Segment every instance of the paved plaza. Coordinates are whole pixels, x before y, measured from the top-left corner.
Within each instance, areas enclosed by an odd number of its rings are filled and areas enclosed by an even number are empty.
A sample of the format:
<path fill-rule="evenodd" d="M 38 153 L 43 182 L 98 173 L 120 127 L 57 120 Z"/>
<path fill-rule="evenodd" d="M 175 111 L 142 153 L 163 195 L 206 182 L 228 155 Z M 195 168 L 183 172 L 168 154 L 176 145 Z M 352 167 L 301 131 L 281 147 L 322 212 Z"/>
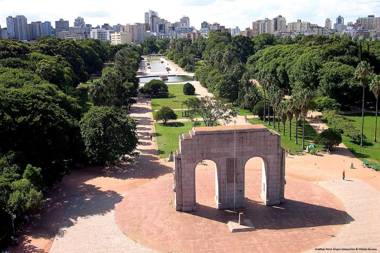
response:
<path fill-rule="evenodd" d="M 197 209 L 195 213 L 176 212 L 173 203 L 173 164 L 159 159 L 155 140 L 150 141 L 150 135 L 153 131 L 153 121 L 149 102 L 142 100 L 133 106 L 132 115 L 137 121 L 140 143 L 138 150 L 142 153 L 134 165 L 126 164 L 118 168 L 107 169 L 101 168 L 90 168 L 74 172 L 68 176 L 52 191 L 40 219 L 33 220 L 26 232 L 21 246 L 14 248 L 12 252 L 169 252 L 284 252 L 295 252 L 312 251 L 318 247 L 346 247 L 365 246 L 380 249 L 380 229 L 378 225 L 380 205 L 380 179 L 377 173 L 362 167 L 361 162 L 350 154 L 346 149 L 342 148 L 330 155 L 315 156 L 307 155 L 286 157 L 286 179 L 285 204 L 273 207 L 265 207 L 259 197 L 260 167 L 257 160 L 251 160 L 246 167 L 247 215 L 258 229 L 252 232 L 232 234 L 228 230 L 226 223 L 230 220 L 237 220 L 237 214 L 216 210 L 214 201 L 215 169 L 211 163 L 199 164 L 196 171 Z M 348 181 L 343 181 L 340 175 L 345 168 Z M 352 162 L 356 169 L 347 170 Z"/>

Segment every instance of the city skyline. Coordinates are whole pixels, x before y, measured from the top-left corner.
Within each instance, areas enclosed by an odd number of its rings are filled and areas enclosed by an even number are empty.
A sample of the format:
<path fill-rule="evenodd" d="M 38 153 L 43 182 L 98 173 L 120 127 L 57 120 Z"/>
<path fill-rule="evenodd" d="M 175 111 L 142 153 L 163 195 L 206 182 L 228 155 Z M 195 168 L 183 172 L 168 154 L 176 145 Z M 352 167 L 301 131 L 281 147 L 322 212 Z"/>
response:
<path fill-rule="evenodd" d="M 248 0 L 193 0 L 187 1 L 183 0 L 177 1 L 172 0 L 151 2 L 144 0 L 135 5 L 132 1 L 124 1 L 122 5 L 116 0 L 105 1 L 101 0 L 91 1 L 87 0 L 76 2 L 69 0 L 65 1 L 65 5 L 58 8 L 57 1 L 53 0 L 28 1 L 24 0 L 0 0 L 0 14 L 1 18 L 0 23 L 1 27 L 6 27 L 6 17 L 17 15 L 24 15 L 28 17 L 28 21 L 43 21 L 47 20 L 53 22 L 61 18 L 70 21 L 70 25 L 74 25 L 74 20 L 77 16 L 81 16 L 85 18 L 86 22 L 95 25 L 100 25 L 104 23 L 117 24 L 122 24 L 140 22 L 144 22 L 144 13 L 149 9 L 155 10 L 162 16 L 171 21 L 179 20 L 182 16 L 190 16 L 190 21 L 192 26 L 199 28 L 202 21 L 214 22 L 218 22 L 229 27 L 233 27 L 238 26 L 243 29 L 247 27 L 251 27 L 253 21 L 265 18 L 273 18 L 280 14 L 286 18 L 288 22 L 295 21 L 298 19 L 305 20 L 323 26 L 326 18 L 330 18 L 334 22 L 336 17 L 340 15 L 344 17 L 346 22 L 353 21 L 360 17 L 372 14 L 376 16 L 380 15 L 380 0 L 345 1 L 344 4 L 340 1 L 334 0 L 329 1 L 325 0 L 305 3 L 299 0 L 295 0 L 281 1 L 281 3 L 275 3 L 275 1 L 257 1 L 253 4 Z"/>

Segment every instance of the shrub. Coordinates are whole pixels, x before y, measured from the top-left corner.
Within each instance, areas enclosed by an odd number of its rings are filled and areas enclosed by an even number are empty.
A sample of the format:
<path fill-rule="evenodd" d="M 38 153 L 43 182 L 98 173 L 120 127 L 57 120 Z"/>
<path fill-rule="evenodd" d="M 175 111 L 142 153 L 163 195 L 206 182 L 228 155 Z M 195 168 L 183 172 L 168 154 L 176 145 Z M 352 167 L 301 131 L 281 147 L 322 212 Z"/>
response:
<path fill-rule="evenodd" d="M 339 130 L 338 130 L 330 128 L 325 130 L 316 137 L 316 143 L 323 145 L 327 150 L 331 150 L 334 146 L 338 146 L 342 141 L 342 136 Z"/>
<path fill-rule="evenodd" d="M 185 83 L 183 87 L 183 93 L 186 95 L 193 95 L 195 94 L 195 90 L 194 86 L 190 83 Z"/>
<path fill-rule="evenodd" d="M 155 113 L 154 118 L 157 120 L 162 120 L 165 126 L 168 120 L 173 120 L 177 119 L 177 116 L 173 110 L 169 107 L 163 106 L 165 107 L 160 108 L 160 110 L 159 110 Z"/>
<path fill-rule="evenodd" d="M 142 93 L 147 95 L 153 98 L 163 98 L 168 97 L 169 93 L 168 92 L 168 87 L 163 81 L 159 80 L 151 80 L 142 87 L 141 90 Z"/>
<path fill-rule="evenodd" d="M 351 142 L 356 143 L 354 144 L 360 145 L 361 141 L 361 135 L 360 131 L 355 128 L 351 128 L 353 129 L 347 129 L 345 132 L 346 135 L 350 138 Z M 364 134 L 363 137 L 363 142 L 366 142 L 367 138 Z"/>
<path fill-rule="evenodd" d="M 94 106 L 84 116 L 80 123 L 81 132 L 85 146 L 86 153 L 91 163 L 102 165 L 108 163 L 114 163 L 123 155 L 131 154 L 136 147 L 138 141 L 136 131 L 136 125 L 133 119 L 128 116 L 123 110 L 112 107 L 98 107 Z"/>
<path fill-rule="evenodd" d="M 313 100 L 313 104 L 315 109 L 318 111 L 322 112 L 323 111 L 335 111 L 340 109 L 340 104 L 334 99 L 329 97 L 323 96 L 322 97 L 318 97 Z"/>
<path fill-rule="evenodd" d="M 263 120 L 264 112 L 264 102 L 262 101 L 258 101 L 260 102 L 257 102 L 255 106 L 253 108 L 253 113 L 254 115 L 258 115 L 261 120 Z"/>
<path fill-rule="evenodd" d="M 336 113 L 336 111 L 330 110 L 328 111 L 324 111 L 323 114 L 322 119 L 323 121 L 328 123 L 329 127 L 341 131 L 339 132 L 348 136 L 350 132 L 354 131 L 358 131 L 353 124 L 351 120 L 343 116 Z"/>
<path fill-rule="evenodd" d="M 24 178 L 19 180 L 12 182 L 11 187 L 12 192 L 9 196 L 8 202 L 7 203 L 7 207 L 10 211 L 18 216 L 20 216 L 24 213 L 36 211 L 40 207 L 42 200 L 42 193 L 34 188 L 30 181 Z"/>
<path fill-rule="evenodd" d="M 260 94 L 256 87 L 254 86 L 252 86 L 242 97 L 240 101 L 241 107 L 242 107 L 251 111 L 252 111 L 255 105 L 262 99 Z M 240 96 L 240 93 L 239 94 Z"/>
<path fill-rule="evenodd" d="M 41 173 L 41 168 L 35 167 L 31 166 L 33 165 L 28 164 L 25 169 L 23 173 L 23 178 L 28 179 L 32 184 L 34 186 L 39 189 L 41 189 L 43 185 L 43 179 Z"/>

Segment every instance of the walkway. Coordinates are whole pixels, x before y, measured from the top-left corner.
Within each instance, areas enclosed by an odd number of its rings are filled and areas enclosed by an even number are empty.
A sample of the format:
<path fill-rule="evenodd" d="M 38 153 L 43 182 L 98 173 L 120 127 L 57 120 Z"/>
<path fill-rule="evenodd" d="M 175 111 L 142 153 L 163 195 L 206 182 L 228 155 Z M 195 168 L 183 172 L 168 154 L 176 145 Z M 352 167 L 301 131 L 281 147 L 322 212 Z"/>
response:
<path fill-rule="evenodd" d="M 154 251 L 140 245 L 125 236 L 119 229 L 115 223 L 114 218 L 114 211 L 110 211 L 103 215 L 97 215 L 86 218 L 81 218 L 77 220 L 75 225 L 64 231 L 55 238 L 53 245 L 49 253 L 68 253 L 66 252 L 75 253 L 75 252 L 82 253 L 90 252 L 93 253 L 105 253 L 103 252 L 112 253 L 121 253 L 125 252 L 142 253 L 153 253 Z"/>
<path fill-rule="evenodd" d="M 380 230 L 379 226 L 380 216 L 380 196 L 378 191 L 359 180 L 351 180 L 347 181 L 339 180 L 333 180 L 335 181 L 321 182 L 319 184 L 331 192 L 333 192 L 343 203 L 346 210 L 354 220 L 350 224 L 343 227 L 338 235 L 324 244 L 318 246 L 318 248 L 341 248 L 345 249 L 366 248 L 370 248 L 380 250 Z"/>
<path fill-rule="evenodd" d="M 251 218 L 267 228 L 253 232 L 260 240 L 247 234 L 230 235 L 219 215 L 215 215 L 216 209 L 203 207 L 200 213 L 193 215 L 175 212 L 171 205 L 172 187 L 171 165 L 158 158 L 155 140 L 151 140 L 153 124 L 150 101 L 140 100 L 132 108 L 131 116 L 135 118 L 140 142 L 138 149 L 141 154 L 135 164 L 125 164 L 117 168 L 89 168 L 71 173 L 51 192 L 39 220 L 27 229 L 25 238 L 21 245 L 10 252 L 49 252 L 98 252 L 153 252 L 148 246 L 160 250 L 167 250 L 172 246 L 181 251 L 199 252 L 198 244 L 208 252 L 226 251 L 222 240 L 215 238 L 211 239 L 198 232 L 199 238 L 191 242 L 192 248 L 188 249 L 177 240 L 173 231 L 162 233 L 173 224 L 177 226 L 179 222 L 184 216 L 189 227 L 178 232 L 192 241 L 195 230 L 214 235 L 220 235 L 233 241 L 230 252 L 244 251 L 256 246 L 257 252 L 263 252 L 271 247 L 277 252 L 285 249 L 291 253 L 316 247 L 376 247 L 380 250 L 380 219 L 378 210 L 380 210 L 380 174 L 363 167 L 361 161 L 357 159 L 345 148 L 339 148 L 331 155 L 325 154 L 318 156 L 307 155 L 299 156 L 288 156 L 286 162 L 287 187 L 286 192 L 288 199 L 296 200 L 267 212 L 265 208 L 252 201 L 252 208 L 263 211 L 259 219 Z M 197 82 L 193 82 L 197 93 L 202 96 L 210 93 Z M 282 222 L 275 227 L 272 219 L 280 217 L 284 212 L 294 219 L 278 219 Z M 235 242 L 236 237 L 250 238 L 245 245 Z M 205 174 L 202 187 L 210 187 L 210 182 Z M 144 213 L 150 214 L 150 223 L 144 222 Z M 346 170 L 347 181 L 341 180 L 342 170 Z M 145 202 L 147 198 L 153 198 L 157 206 Z M 145 234 L 140 234 L 151 225 L 155 226 Z M 136 212 L 124 213 L 128 206 Z M 204 200 L 214 199 L 212 196 L 199 197 Z M 211 192 L 205 189 L 199 196 Z M 296 211 L 306 207 L 301 214 Z M 348 169 L 352 163 L 356 169 Z M 138 239 L 141 245 L 130 239 Z M 149 233 L 158 237 L 149 238 Z M 175 217 L 165 215 L 172 212 Z M 252 179 L 260 178 L 253 174 Z M 206 228 L 203 224 L 211 224 Z M 352 221 L 347 225 L 340 225 Z"/>
<path fill-rule="evenodd" d="M 93 253 L 112 252 L 126 252 L 147 253 L 153 251 L 132 241 L 121 232 L 116 225 L 114 218 L 114 209 L 118 201 L 107 212 L 81 217 L 74 221 L 75 223 L 69 227 L 60 229 L 59 234 L 55 238 L 50 253 L 63 253 L 67 252 L 76 253 L 74 252 L 82 253 L 89 252 Z M 131 111 L 131 115 L 137 122 L 137 130 L 140 142 L 137 149 L 141 154 L 134 168 L 144 173 L 151 170 L 150 177 L 154 177 L 158 173 L 163 173 L 162 168 L 154 168 L 156 144 L 149 139 L 153 132 L 151 107 L 149 100 L 141 100 L 134 104 Z M 128 192 L 119 189 L 118 193 L 121 195 L 119 199 L 128 199 Z M 98 186 L 104 183 L 104 179 L 96 178 L 93 183 Z M 127 184 L 135 178 L 126 178 L 123 183 Z M 100 201 L 96 205 L 104 205 L 104 202 Z M 157 169 L 155 172 L 151 169 Z M 78 205 L 84 205 L 79 202 Z"/>

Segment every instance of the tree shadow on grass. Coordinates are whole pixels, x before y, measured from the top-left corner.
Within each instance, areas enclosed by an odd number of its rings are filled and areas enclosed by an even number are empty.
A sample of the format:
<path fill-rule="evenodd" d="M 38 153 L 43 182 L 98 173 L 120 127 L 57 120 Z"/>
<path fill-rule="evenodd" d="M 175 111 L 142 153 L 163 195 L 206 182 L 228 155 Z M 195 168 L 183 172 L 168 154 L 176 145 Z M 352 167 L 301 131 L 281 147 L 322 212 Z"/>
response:
<path fill-rule="evenodd" d="M 184 125 L 184 123 L 180 122 L 168 122 L 164 125 L 165 124 L 161 124 L 162 126 L 169 127 L 183 127 Z"/>
<path fill-rule="evenodd" d="M 351 148 L 347 149 L 354 155 L 352 156 L 360 159 L 366 158 L 369 158 L 369 155 L 362 153 L 357 150 L 355 150 Z"/>

